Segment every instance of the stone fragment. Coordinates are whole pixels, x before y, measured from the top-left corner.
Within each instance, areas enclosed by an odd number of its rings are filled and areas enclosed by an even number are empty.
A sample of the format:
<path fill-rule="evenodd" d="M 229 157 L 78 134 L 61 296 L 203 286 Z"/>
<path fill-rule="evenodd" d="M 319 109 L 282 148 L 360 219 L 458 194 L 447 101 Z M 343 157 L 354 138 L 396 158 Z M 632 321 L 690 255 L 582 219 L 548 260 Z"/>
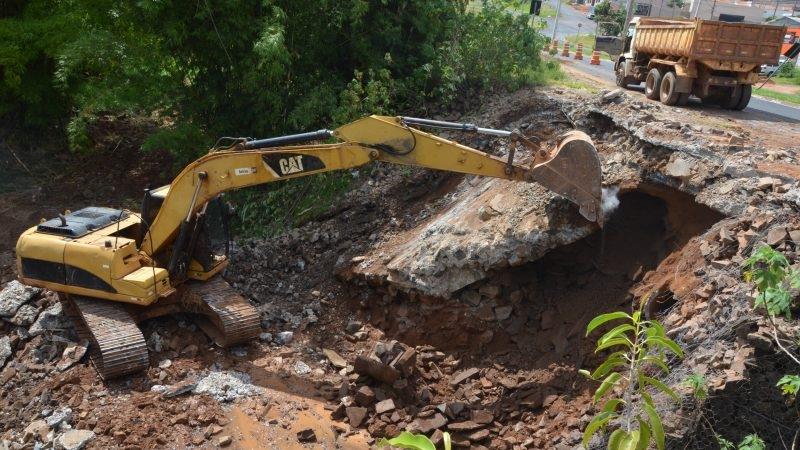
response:
<path fill-rule="evenodd" d="M 495 308 L 495 316 L 497 321 L 502 321 L 508 319 L 513 311 L 513 306 L 501 306 Z"/>
<path fill-rule="evenodd" d="M 449 383 L 453 386 L 455 386 L 475 376 L 479 373 L 479 369 L 475 368 L 471 368 L 462 371 L 454 375 Z"/>
<path fill-rule="evenodd" d="M 299 442 L 304 443 L 312 443 L 317 441 L 316 435 L 313 429 L 307 428 L 297 433 L 297 438 Z"/>
<path fill-rule="evenodd" d="M 20 306 L 20 307 L 12 318 L 8 319 L 9 322 L 15 325 L 20 326 L 27 327 L 34 323 L 39 312 L 38 308 L 30 304 L 24 304 Z"/>
<path fill-rule="evenodd" d="M 71 419 L 72 415 L 72 409 L 68 407 L 65 407 L 55 411 L 45 419 L 48 426 L 54 428 L 63 422 L 69 423 Z"/>
<path fill-rule="evenodd" d="M 459 431 L 468 431 L 477 429 L 482 427 L 483 425 L 474 422 L 470 420 L 471 421 L 453 422 L 448 424 L 447 427 L 449 430 L 458 432 Z"/>
<path fill-rule="evenodd" d="M 259 334 L 259 338 L 262 342 L 266 342 L 267 343 L 271 342 L 273 338 L 272 333 L 264 332 L 263 332 Z"/>
<path fill-rule="evenodd" d="M 678 178 L 687 178 L 691 176 L 694 165 L 692 161 L 682 158 L 678 157 L 673 161 L 667 164 L 665 168 L 665 173 L 670 176 Z"/>
<path fill-rule="evenodd" d="M 501 287 L 497 285 L 491 284 L 485 284 L 479 288 L 479 292 L 483 295 L 490 298 L 496 298 L 500 295 L 501 291 Z"/>
<path fill-rule="evenodd" d="M 782 243 L 788 236 L 786 228 L 780 227 L 772 228 L 767 234 L 766 241 L 767 245 L 776 246 Z"/>
<path fill-rule="evenodd" d="M 387 399 L 377 403 L 375 406 L 376 414 L 381 414 L 395 410 L 395 405 L 393 399 Z"/>
<path fill-rule="evenodd" d="M 348 407 L 345 411 L 348 418 L 349 422 L 352 427 L 359 427 L 363 423 L 368 411 L 367 408 L 361 407 Z"/>
<path fill-rule="evenodd" d="M 62 304 L 59 302 L 49 307 L 42 312 L 33 324 L 28 331 L 31 336 L 36 336 L 42 334 L 47 331 L 51 332 L 58 331 L 70 328 L 71 326 L 68 318 L 64 312 Z"/>
<path fill-rule="evenodd" d="M 345 329 L 347 333 L 352 334 L 356 333 L 357 332 L 362 328 L 363 324 L 359 321 L 351 320 L 347 324 Z"/>
<path fill-rule="evenodd" d="M 218 440 L 218 445 L 222 447 L 226 447 L 232 443 L 232 437 L 229 435 L 223 435 L 225 436 L 220 436 Z"/>
<path fill-rule="evenodd" d="M 293 367 L 294 370 L 297 375 L 305 375 L 311 372 L 311 369 L 309 365 L 302 361 L 298 360 L 299 361 L 296 361 Z"/>
<path fill-rule="evenodd" d="M 362 375 L 367 375 L 379 381 L 389 384 L 393 384 L 396 380 L 400 378 L 400 372 L 396 369 L 373 358 L 368 358 L 361 355 L 358 355 L 355 360 L 354 365 L 355 372 Z"/>
<path fill-rule="evenodd" d="M 44 443 L 48 441 L 47 436 L 50 430 L 50 428 L 44 420 L 39 419 L 32 422 L 24 429 L 23 434 L 23 441 L 28 442 L 34 440 Z"/>
<path fill-rule="evenodd" d="M 444 427 L 447 423 L 447 419 L 441 414 L 437 412 L 429 418 L 421 419 L 417 419 L 418 427 L 421 433 L 428 435 L 430 433 L 434 430 Z"/>
<path fill-rule="evenodd" d="M 293 340 L 293 332 L 289 331 L 284 331 L 277 334 L 277 342 L 282 345 L 286 345 L 290 344 Z"/>
<path fill-rule="evenodd" d="M 340 355 L 333 350 L 329 349 L 323 349 L 323 353 L 333 366 L 337 368 L 345 368 L 347 365 L 347 361 Z"/>
<path fill-rule="evenodd" d="M 471 306 L 476 306 L 480 305 L 481 297 L 480 293 L 474 290 L 466 289 L 461 295 L 461 300 L 470 305 Z"/>
<path fill-rule="evenodd" d="M 485 425 L 491 423 L 494 419 L 493 414 L 486 410 L 473 410 L 471 416 L 471 420 L 476 423 Z"/>
<path fill-rule="evenodd" d="M 16 280 L 13 280 L 6 284 L 0 293 L 0 317 L 10 317 L 14 316 L 19 308 L 41 292 L 40 288 L 31 287 L 23 284 Z"/>
<path fill-rule="evenodd" d="M 758 179 L 756 187 L 759 190 L 765 191 L 771 189 L 776 182 L 776 181 L 778 181 L 771 177 L 762 177 Z"/>
<path fill-rule="evenodd" d="M 375 393 L 371 387 L 367 386 L 361 386 L 356 392 L 354 399 L 356 403 L 360 406 L 366 407 L 370 406 L 375 403 L 376 399 Z"/>
<path fill-rule="evenodd" d="M 89 342 L 83 341 L 81 343 L 69 345 L 63 351 L 61 360 L 57 363 L 56 367 L 59 371 L 63 371 L 80 361 L 87 351 L 88 343 Z"/>
<path fill-rule="evenodd" d="M 625 95 L 623 90 L 621 89 L 615 89 L 611 91 L 601 95 L 601 102 L 605 103 L 609 103 Z"/>
<path fill-rule="evenodd" d="M 474 431 L 466 435 L 467 439 L 471 440 L 469 441 L 476 442 L 481 441 L 485 439 L 489 436 L 490 432 L 490 431 L 486 429 L 482 429 L 480 430 Z"/>
<path fill-rule="evenodd" d="M 69 450 L 81 450 L 90 440 L 94 438 L 95 434 L 92 430 L 88 430 L 72 429 L 74 430 L 69 430 L 62 434 L 57 438 L 55 447 L 58 449 Z"/>
<path fill-rule="evenodd" d="M 800 229 L 796 230 L 793 230 L 789 232 L 790 238 L 795 244 L 800 244 Z"/>
<path fill-rule="evenodd" d="M 10 337 L 8 335 L 0 337 L 0 367 L 4 366 L 6 361 L 12 354 L 12 349 L 10 343 Z"/>

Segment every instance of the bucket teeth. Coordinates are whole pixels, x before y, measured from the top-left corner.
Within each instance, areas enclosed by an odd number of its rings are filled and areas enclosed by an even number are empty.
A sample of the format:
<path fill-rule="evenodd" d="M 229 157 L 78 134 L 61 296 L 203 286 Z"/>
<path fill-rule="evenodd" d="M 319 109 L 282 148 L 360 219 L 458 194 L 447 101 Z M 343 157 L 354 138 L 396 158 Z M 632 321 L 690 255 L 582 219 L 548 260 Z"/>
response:
<path fill-rule="evenodd" d="M 574 130 L 566 133 L 560 137 L 558 145 L 545 161 L 537 163 L 531 168 L 528 175 L 529 179 L 568 199 L 579 207 L 580 214 L 588 220 L 603 225 L 603 215 L 601 207 L 602 191 L 602 174 L 600 162 L 597 152 L 590 137 L 581 131 Z"/>

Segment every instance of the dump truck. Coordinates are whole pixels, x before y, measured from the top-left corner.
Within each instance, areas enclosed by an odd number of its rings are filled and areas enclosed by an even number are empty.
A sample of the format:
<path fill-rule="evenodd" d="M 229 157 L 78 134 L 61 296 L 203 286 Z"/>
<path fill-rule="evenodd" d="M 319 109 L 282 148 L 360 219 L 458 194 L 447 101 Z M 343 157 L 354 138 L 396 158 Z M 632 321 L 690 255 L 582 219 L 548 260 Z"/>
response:
<path fill-rule="evenodd" d="M 757 83 L 762 64 L 776 64 L 779 59 L 786 27 L 745 23 L 734 23 L 697 19 L 672 19 L 635 17 L 631 22 L 625 37 L 597 36 L 596 41 L 596 50 L 609 52 L 615 60 L 616 85 L 625 88 L 645 82 L 645 95 L 650 99 L 658 100 L 667 105 L 685 105 L 690 95 L 696 96 L 705 104 L 715 104 L 728 109 L 743 110 L 749 102 L 753 84 Z"/>

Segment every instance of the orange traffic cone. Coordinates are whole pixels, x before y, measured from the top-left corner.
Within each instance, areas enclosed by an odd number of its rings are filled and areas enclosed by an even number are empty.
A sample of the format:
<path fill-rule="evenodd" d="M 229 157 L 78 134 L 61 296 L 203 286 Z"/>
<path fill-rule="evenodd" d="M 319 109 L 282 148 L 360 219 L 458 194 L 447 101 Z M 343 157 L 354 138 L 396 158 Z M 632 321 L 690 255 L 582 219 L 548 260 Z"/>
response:
<path fill-rule="evenodd" d="M 592 53 L 590 61 L 591 66 L 592 65 L 600 65 L 600 52 L 596 50 L 593 50 Z"/>
<path fill-rule="evenodd" d="M 569 57 L 570 47 L 570 46 L 569 42 L 565 41 L 561 55 L 561 56 L 568 57 Z"/>
<path fill-rule="evenodd" d="M 553 40 L 552 42 L 551 51 L 556 52 L 558 51 L 558 42 L 557 40 Z"/>
<path fill-rule="evenodd" d="M 579 60 L 583 60 L 583 44 L 578 42 L 574 57 L 574 59 Z"/>

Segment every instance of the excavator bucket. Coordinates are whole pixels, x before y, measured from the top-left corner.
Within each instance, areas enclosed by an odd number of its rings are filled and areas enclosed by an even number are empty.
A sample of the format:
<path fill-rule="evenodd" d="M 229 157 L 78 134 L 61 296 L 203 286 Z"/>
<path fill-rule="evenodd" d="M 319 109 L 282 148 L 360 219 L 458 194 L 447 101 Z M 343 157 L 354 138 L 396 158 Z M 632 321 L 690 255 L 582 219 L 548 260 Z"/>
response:
<path fill-rule="evenodd" d="M 579 206 L 580 214 L 588 220 L 603 225 L 603 212 L 601 207 L 602 195 L 602 175 L 600 161 L 596 150 L 590 137 L 583 132 L 575 130 L 566 133 L 560 137 L 559 143 L 555 149 L 546 155 L 538 155 L 533 164 L 528 174 L 529 181 L 534 181 L 554 192 L 565 197 Z"/>

